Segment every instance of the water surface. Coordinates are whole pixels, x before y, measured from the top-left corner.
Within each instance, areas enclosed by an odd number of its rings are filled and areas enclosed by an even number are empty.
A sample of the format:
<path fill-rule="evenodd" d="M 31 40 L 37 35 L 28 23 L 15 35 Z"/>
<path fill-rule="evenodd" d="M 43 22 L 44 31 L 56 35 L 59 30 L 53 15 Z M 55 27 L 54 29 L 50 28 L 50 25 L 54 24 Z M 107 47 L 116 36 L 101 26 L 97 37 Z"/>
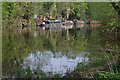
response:
<path fill-rule="evenodd" d="M 23 74 L 19 72 L 21 71 L 19 70 L 23 70 L 27 72 L 28 68 L 32 74 L 39 72 L 45 73 L 48 77 L 49 76 L 56 74 L 60 74 L 63 76 L 65 76 L 67 72 L 71 72 L 77 69 L 78 64 L 82 63 L 83 65 L 84 63 L 83 68 L 87 65 L 93 64 L 93 66 L 99 65 L 99 63 L 104 63 L 105 61 L 105 56 L 111 56 L 108 54 L 102 54 L 104 53 L 98 51 L 99 46 L 100 47 L 104 48 L 106 43 L 113 46 L 117 45 L 116 41 L 112 41 L 108 36 L 106 33 L 104 36 L 104 32 L 102 32 L 104 25 L 98 24 L 94 24 L 88 25 L 84 24 L 66 25 L 57 24 L 57 25 L 47 25 L 43 27 L 34 27 L 32 26 L 21 31 L 19 28 L 13 29 L 3 30 L 3 53 L 2 57 L 3 63 L 2 62 L 3 72 L 3 76 L 6 77 L 21 77 L 19 76 Z M 51 28 L 47 28 L 50 27 L 51 26 Z M 111 36 L 113 35 L 108 35 Z"/>

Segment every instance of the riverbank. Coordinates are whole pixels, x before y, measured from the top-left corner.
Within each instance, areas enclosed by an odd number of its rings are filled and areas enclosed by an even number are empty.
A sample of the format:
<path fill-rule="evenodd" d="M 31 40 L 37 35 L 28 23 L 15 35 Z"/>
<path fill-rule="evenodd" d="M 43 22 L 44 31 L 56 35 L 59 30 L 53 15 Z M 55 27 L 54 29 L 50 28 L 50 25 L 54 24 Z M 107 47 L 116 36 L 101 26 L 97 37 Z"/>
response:
<path fill-rule="evenodd" d="M 120 77 L 120 68 L 119 70 L 120 64 L 120 54 L 116 54 L 111 60 L 109 60 L 105 63 L 101 63 L 99 64 L 103 66 L 102 67 L 98 66 L 98 64 L 99 63 L 96 64 L 97 66 L 95 66 L 91 68 L 89 67 L 93 65 L 93 64 L 88 65 L 83 68 L 82 67 L 81 65 L 83 65 L 81 62 L 81 64 L 77 66 L 76 70 L 74 70 L 74 71 L 69 73 L 65 76 L 63 77 L 66 78 L 81 78 L 85 79 L 83 78 L 88 79 L 92 79 L 90 78 L 95 79 L 103 79 L 107 78 L 112 79 L 119 79 Z"/>

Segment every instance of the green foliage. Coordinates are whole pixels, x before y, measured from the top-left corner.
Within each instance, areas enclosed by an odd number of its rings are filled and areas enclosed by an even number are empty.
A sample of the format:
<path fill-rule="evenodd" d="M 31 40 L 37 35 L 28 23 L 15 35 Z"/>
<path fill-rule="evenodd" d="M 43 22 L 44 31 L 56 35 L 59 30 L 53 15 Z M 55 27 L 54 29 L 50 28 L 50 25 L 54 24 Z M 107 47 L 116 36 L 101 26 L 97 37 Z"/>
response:
<path fill-rule="evenodd" d="M 71 41 L 71 46 L 74 47 L 74 53 L 77 53 L 84 52 L 85 49 L 87 44 L 87 40 L 83 34 L 82 36 L 80 32 L 76 34 L 76 37 L 74 37 L 74 34 Z"/>
<path fill-rule="evenodd" d="M 101 23 L 108 25 L 103 29 L 106 29 L 107 32 L 112 32 L 112 34 L 114 30 L 115 31 L 119 26 L 118 21 L 119 23 L 119 17 L 118 13 L 114 8 L 112 4 L 113 3 L 106 2 L 108 3 L 98 2 L 100 3 L 96 2 L 94 3 L 88 3 L 88 15 L 90 19 L 95 20 L 99 20 L 103 22 Z M 117 2 L 116 5 L 118 5 Z"/>
<path fill-rule="evenodd" d="M 71 14 L 70 16 L 74 18 L 79 18 L 77 19 L 84 18 L 85 13 L 86 14 L 88 7 L 87 8 L 87 3 L 75 2 L 76 3 L 71 3 L 70 5 L 71 11 L 70 15 Z"/>
<path fill-rule="evenodd" d="M 72 33 L 70 41 L 67 40 L 66 36 L 61 36 L 61 33 L 55 33 L 51 32 L 47 38 L 46 35 L 44 35 L 34 38 L 33 34 L 20 35 L 17 30 L 12 30 L 11 32 L 11 29 L 3 31 L 2 51 L 3 51 L 2 59 L 3 65 L 3 70 L 4 72 L 8 72 L 11 70 L 9 69 L 15 70 L 20 65 L 21 61 L 31 53 L 31 49 L 34 53 L 34 51 L 52 51 L 53 53 L 62 51 L 62 55 L 67 55 L 70 51 L 72 48 L 72 54 L 76 54 L 87 51 L 91 54 L 86 56 L 89 57 L 89 63 L 86 67 L 85 63 L 81 63 L 78 65 L 76 70 L 80 71 L 81 68 L 84 72 L 84 70 L 88 70 L 92 68 L 97 66 L 98 67 L 110 59 L 111 59 L 110 55 L 101 54 L 97 53 L 96 49 L 99 45 L 103 47 L 104 48 L 115 48 L 118 53 L 119 49 L 119 46 L 117 45 L 114 46 L 112 42 L 116 40 L 107 37 L 111 35 L 103 33 L 108 32 L 116 30 L 116 25 L 117 27 L 119 26 L 118 21 L 118 16 L 115 10 L 110 3 L 82 3 L 78 2 L 74 3 L 54 3 L 48 2 L 42 3 L 44 2 L 38 3 L 34 3 L 26 2 L 20 3 L 14 2 L 16 3 L 8 2 L 3 2 L 2 7 L 2 13 L 4 21 L 4 22 L 8 23 L 4 20 L 8 20 L 9 23 L 11 19 L 12 20 L 14 20 L 11 22 L 14 22 L 16 18 L 20 18 L 31 19 L 35 14 L 38 15 L 48 16 L 49 15 L 55 17 L 59 17 L 60 15 L 64 15 L 65 19 L 67 14 L 69 14 L 71 20 L 72 19 L 76 19 L 85 18 L 84 16 L 88 11 L 88 16 L 90 16 L 90 19 L 96 20 L 100 20 L 107 24 L 108 25 L 107 29 L 105 26 L 98 31 L 96 29 L 98 28 L 93 28 L 96 30 L 89 30 L 89 28 L 87 27 L 83 27 L 86 29 L 80 29 L 86 31 L 88 28 L 89 32 L 89 33 L 82 34 L 82 32 L 76 31 L 76 33 Z M 42 78 L 48 77 L 44 74 L 39 75 L 40 73 L 36 72 L 39 74 L 37 75 L 32 73 L 29 67 L 28 67 L 26 71 L 24 69 L 20 69 L 17 73 L 18 75 L 16 76 L 28 77 L 28 78 L 34 75 L 35 77 Z M 113 74 L 109 74 L 107 72 L 98 74 L 98 78 L 119 78 L 120 72 Z M 16 59 L 17 64 L 14 68 L 11 64 L 14 65 L 13 61 L 15 60 Z M 58 78 L 62 75 L 61 74 L 57 74 L 52 77 Z M 68 55 L 68 57 L 73 58 L 75 57 L 72 57 Z M 18 60 L 18 62 L 16 58 L 20 59 Z M 9 27 L 11 26 L 6 25 Z M 107 56 L 108 58 L 104 57 Z M 114 38 L 113 35 L 112 38 Z M 106 41 L 110 40 L 109 41 L 109 42 Z"/>
<path fill-rule="evenodd" d="M 7 18 L 13 19 L 11 18 L 16 19 L 18 17 L 19 18 L 23 18 L 24 17 L 26 19 L 30 19 L 30 17 L 32 14 L 32 3 L 24 2 L 18 3 L 20 2 L 3 2 L 2 5 L 2 11 L 3 19 L 9 19 Z M 28 18 L 28 16 L 29 16 L 29 17 Z"/>
<path fill-rule="evenodd" d="M 60 20 L 60 16 L 64 16 L 62 17 L 67 18 L 67 13 L 70 16 L 72 16 L 76 18 L 80 18 L 80 17 L 84 16 L 85 13 L 87 9 L 87 3 L 71 3 L 63 2 L 65 3 L 61 2 L 60 3 L 52 2 L 39 2 L 35 3 L 37 2 L 32 3 L 28 2 L 20 2 L 22 3 L 14 2 L 15 3 L 11 2 L 3 2 L 2 9 L 3 9 L 2 16 L 3 14 L 3 19 L 10 18 L 10 17 L 15 19 L 16 17 L 20 18 L 31 19 L 32 16 L 36 15 L 41 16 L 39 15 L 48 16 L 53 16 L 55 18 L 59 18 Z"/>
<path fill-rule="evenodd" d="M 95 76 L 97 79 L 104 79 L 106 78 L 109 79 L 107 78 L 112 79 L 120 79 L 120 74 L 113 74 L 106 72 L 102 72 L 98 74 Z"/>

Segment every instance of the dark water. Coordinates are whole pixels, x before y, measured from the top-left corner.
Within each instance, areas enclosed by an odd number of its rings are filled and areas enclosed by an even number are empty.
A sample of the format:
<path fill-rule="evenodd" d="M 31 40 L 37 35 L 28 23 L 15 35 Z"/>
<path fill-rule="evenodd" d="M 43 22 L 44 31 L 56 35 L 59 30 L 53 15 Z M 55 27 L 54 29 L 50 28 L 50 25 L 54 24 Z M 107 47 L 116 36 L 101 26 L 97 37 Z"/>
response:
<path fill-rule="evenodd" d="M 21 71 L 24 70 L 26 75 L 29 67 L 29 71 L 33 74 L 39 72 L 45 73 L 48 77 L 52 74 L 61 74 L 61 76 L 65 76 L 67 72 L 70 72 L 75 70 L 78 68 L 78 64 L 82 63 L 83 67 L 89 65 L 92 67 L 98 66 L 105 63 L 105 61 L 109 60 L 111 55 L 107 53 L 106 55 L 103 51 L 99 51 L 99 49 L 106 49 L 109 47 L 113 48 L 117 45 L 118 45 L 117 39 L 112 35 L 110 35 L 104 32 L 102 32 L 103 28 L 106 25 L 97 24 L 93 24 L 89 25 L 85 24 L 65 25 L 58 24 L 56 24 L 51 25 L 47 25 L 44 27 L 30 27 L 23 30 L 21 30 L 17 28 L 13 29 L 3 30 L 3 41 L 2 43 L 3 47 L 2 63 L 3 77 L 21 77 L 22 74 Z"/>

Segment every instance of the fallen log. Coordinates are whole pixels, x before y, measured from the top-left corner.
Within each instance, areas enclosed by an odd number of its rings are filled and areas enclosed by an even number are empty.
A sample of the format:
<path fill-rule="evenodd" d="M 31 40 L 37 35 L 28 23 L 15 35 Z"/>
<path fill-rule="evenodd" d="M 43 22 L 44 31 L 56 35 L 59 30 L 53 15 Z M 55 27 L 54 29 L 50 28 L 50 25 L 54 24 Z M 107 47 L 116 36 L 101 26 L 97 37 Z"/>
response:
<path fill-rule="evenodd" d="M 120 52 L 109 50 L 98 49 L 98 51 L 108 53 L 110 53 L 114 55 L 116 54 L 120 54 Z"/>

